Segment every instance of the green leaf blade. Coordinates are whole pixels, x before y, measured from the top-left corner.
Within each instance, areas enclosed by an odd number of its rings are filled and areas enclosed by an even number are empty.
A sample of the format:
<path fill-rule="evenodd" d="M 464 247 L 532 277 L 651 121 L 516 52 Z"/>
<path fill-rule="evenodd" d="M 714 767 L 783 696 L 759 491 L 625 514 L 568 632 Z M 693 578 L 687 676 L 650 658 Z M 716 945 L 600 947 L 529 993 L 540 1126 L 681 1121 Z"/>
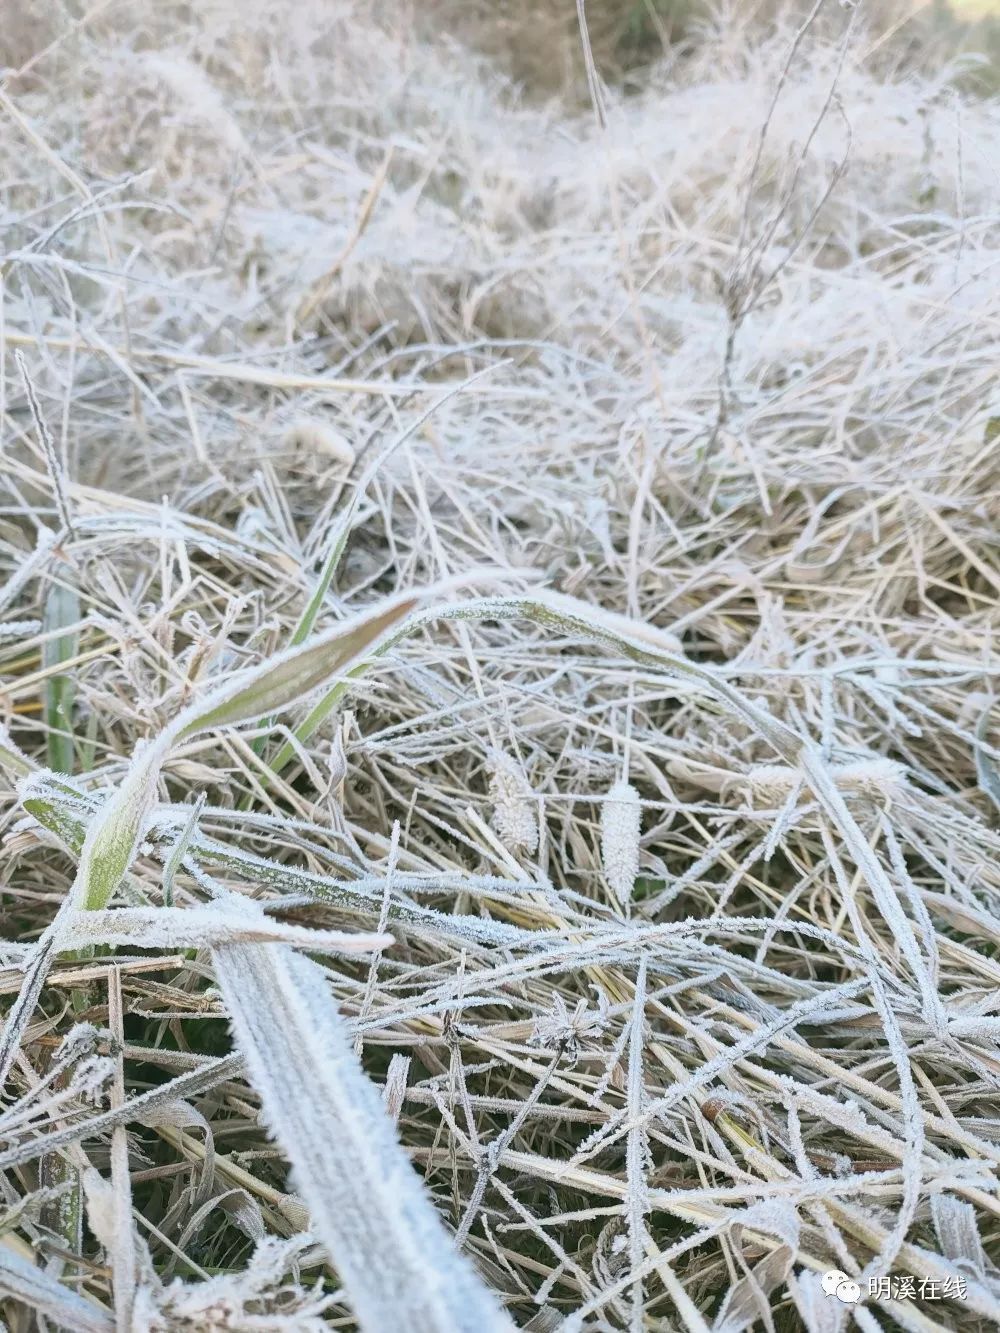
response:
<path fill-rule="evenodd" d="M 47 758 L 49 766 L 59 772 L 71 774 L 74 764 L 74 745 L 72 716 L 75 688 L 73 677 L 68 673 L 57 672 L 46 677 L 44 688 L 44 717 L 47 729 Z M 43 668 L 50 670 L 72 660 L 77 655 L 79 635 L 69 627 L 77 625 L 81 616 L 79 598 L 74 588 L 55 582 L 47 595 L 42 625 L 47 636 L 42 651 Z"/>

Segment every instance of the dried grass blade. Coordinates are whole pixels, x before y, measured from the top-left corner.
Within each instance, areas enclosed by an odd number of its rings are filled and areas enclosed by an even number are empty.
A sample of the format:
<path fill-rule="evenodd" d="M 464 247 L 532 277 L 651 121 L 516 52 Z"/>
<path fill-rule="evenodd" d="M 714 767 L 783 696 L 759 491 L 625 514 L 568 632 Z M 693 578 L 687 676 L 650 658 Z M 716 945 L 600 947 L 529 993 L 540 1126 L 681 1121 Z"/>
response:
<path fill-rule="evenodd" d="M 630 1333 L 641 1333 L 643 1325 L 644 1294 L 642 1278 L 639 1274 L 649 1239 L 645 1219 L 649 1204 L 646 1170 L 649 1148 L 641 1118 L 645 1102 L 643 1064 L 647 963 L 643 956 L 638 970 L 633 1001 L 633 1013 L 630 1032 L 627 1083 L 627 1100 L 630 1125 L 627 1137 L 626 1160 L 628 1194 L 626 1216 L 630 1263 L 633 1275 L 631 1294 Z"/>
<path fill-rule="evenodd" d="M 0 1090 L 4 1087 L 20 1046 L 23 1034 L 40 995 L 54 952 L 54 938 L 50 936 L 38 946 L 27 969 L 20 990 L 7 1018 L 0 1041 Z"/>
<path fill-rule="evenodd" d="M 138 1273 L 136 1242 L 132 1213 L 132 1193 L 129 1169 L 128 1146 L 125 1128 L 119 1125 L 112 1131 L 111 1154 L 111 1173 L 114 1215 L 114 1245 L 111 1253 L 115 1303 L 116 1333 L 130 1333 Z M 113 966 L 108 974 L 108 1014 L 110 1030 L 119 1051 L 112 1088 L 112 1105 L 119 1109 L 125 1102 L 124 1066 L 120 1052 L 124 1046 L 123 1013 L 120 970 Z"/>

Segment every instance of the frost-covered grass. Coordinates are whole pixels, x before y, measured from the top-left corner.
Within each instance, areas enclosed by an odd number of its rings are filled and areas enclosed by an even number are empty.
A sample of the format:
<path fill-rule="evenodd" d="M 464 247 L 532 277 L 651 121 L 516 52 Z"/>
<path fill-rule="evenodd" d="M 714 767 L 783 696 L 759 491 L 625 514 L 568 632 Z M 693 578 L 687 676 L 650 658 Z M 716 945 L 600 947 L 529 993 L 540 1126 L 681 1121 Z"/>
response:
<path fill-rule="evenodd" d="M 592 4 L 595 62 L 553 45 L 547 79 L 520 90 L 507 79 L 522 29 L 489 30 L 490 6 L 434 6 L 146 1 L 71 11 L 33 0 L 0 30 L 0 681 L 1 968 L 0 1315 L 9 1329 L 137 1330 L 696 1330 L 989 1329 L 1000 1319 L 1000 881 L 996 519 L 1000 509 L 1000 108 L 974 93 L 992 78 L 914 18 L 828 4 L 772 20 L 739 7 L 709 21 L 684 8 L 683 40 L 615 86 L 597 70 L 623 49 L 621 6 Z M 856 1277 L 867 1297 L 852 1313 L 819 1285 L 829 1268 Z M 914 1299 L 867 1298 L 869 1277 L 917 1278 Z M 918 1280 L 965 1285 L 962 1301 L 922 1299 Z"/>

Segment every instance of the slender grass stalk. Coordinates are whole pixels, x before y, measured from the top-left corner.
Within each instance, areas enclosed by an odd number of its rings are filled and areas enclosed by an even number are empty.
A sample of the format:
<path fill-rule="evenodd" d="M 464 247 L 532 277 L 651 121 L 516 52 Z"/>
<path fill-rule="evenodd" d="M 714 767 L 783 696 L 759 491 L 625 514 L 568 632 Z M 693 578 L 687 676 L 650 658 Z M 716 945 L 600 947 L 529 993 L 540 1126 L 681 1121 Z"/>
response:
<path fill-rule="evenodd" d="M 48 728 L 47 755 L 49 766 L 57 772 L 72 773 L 74 766 L 74 732 L 72 715 L 75 687 L 72 675 L 56 671 L 60 665 L 74 658 L 78 651 L 78 633 L 70 628 L 78 623 L 80 618 L 79 598 L 73 587 L 60 583 L 53 583 L 45 603 L 44 629 L 47 635 L 43 650 L 43 667 L 54 673 L 47 677 L 44 688 L 45 706 L 45 721 Z"/>

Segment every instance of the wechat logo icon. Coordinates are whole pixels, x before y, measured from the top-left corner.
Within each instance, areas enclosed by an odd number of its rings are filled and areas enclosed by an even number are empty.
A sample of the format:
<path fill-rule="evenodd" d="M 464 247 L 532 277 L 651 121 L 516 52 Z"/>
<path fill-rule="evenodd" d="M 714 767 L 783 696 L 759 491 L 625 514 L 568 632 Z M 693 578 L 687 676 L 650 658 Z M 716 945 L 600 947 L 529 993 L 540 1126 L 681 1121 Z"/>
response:
<path fill-rule="evenodd" d="M 821 1284 L 824 1291 L 828 1296 L 834 1295 L 845 1304 L 853 1304 L 859 1301 L 861 1297 L 861 1288 L 849 1275 L 840 1270 L 830 1270 L 822 1275 Z"/>

